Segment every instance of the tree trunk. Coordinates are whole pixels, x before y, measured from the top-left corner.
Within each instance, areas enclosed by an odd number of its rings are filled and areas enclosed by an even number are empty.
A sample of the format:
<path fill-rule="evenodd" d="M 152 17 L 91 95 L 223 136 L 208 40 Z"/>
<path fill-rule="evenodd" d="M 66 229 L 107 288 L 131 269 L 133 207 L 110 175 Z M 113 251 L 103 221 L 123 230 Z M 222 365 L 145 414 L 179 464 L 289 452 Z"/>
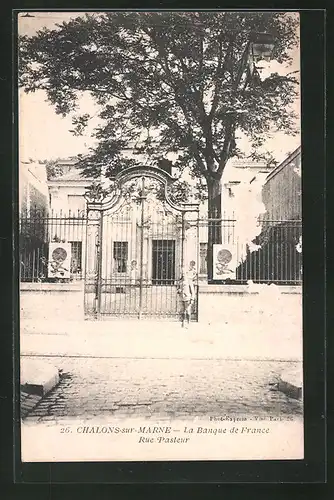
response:
<path fill-rule="evenodd" d="M 221 185 L 221 180 L 214 179 L 210 179 L 207 181 L 208 193 L 208 246 L 207 257 L 208 279 L 209 283 L 213 281 L 213 244 L 218 243 L 222 243 L 222 226 L 221 222 L 222 210 Z"/>

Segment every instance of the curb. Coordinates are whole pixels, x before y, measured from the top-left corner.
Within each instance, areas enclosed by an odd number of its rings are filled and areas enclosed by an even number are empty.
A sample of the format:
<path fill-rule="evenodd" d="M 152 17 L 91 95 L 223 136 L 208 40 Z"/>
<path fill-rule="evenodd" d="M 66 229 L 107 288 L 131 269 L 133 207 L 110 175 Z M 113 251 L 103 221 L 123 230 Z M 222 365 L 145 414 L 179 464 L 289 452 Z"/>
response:
<path fill-rule="evenodd" d="M 298 357 L 293 357 L 266 355 L 244 355 L 239 353 L 231 354 L 211 354 L 199 353 L 183 355 L 178 355 L 162 353 L 160 354 L 154 353 L 150 355 L 146 354 L 141 355 L 141 354 L 126 355 L 122 353 L 118 354 L 102 354 L 98 353 L 94 354 L 79 353 L 64 353 L 46 352 L 40 353 L 36 351 L 26 351 L 21 354 L 21 358 L 66 358 L 97 359 L 122 359 L 135 360 L 139 359 L 152 360 L 215 360 L 229 361 L 260 362 L 298 363 L 302 363 L 302 359 Z"/>
<path fill-rule="evenodd" d="M 59 376 L 58 369 L 54 376 L 48 378 L 43 382 L 38 383 L 30 382 L 26 382 L 25 384 L 21 384 L 21 391 L 29 395 L 37 396 L 42 397 L 49 393 L 60 381 Z"/>
<path fill-rule="evenodd" d="M 21 418 L 25 418 L 28 414 L 31 411 L 35 408 L 45 395 L 46 395 L 60 382 L 59 370 L 55 367 L 51 367 L 39 360 L 28 360 L 21 357 L 21 377 L 20 394 Z"/>
<path fill-rule="evenodd" d="M 294 399 L 301 400 L 303 397 L 303 380 L 302 371 L 291 371 L 283 373 L 279 376 L 277 382 L 277 390 L 284 393 L 287 396 Z"/>

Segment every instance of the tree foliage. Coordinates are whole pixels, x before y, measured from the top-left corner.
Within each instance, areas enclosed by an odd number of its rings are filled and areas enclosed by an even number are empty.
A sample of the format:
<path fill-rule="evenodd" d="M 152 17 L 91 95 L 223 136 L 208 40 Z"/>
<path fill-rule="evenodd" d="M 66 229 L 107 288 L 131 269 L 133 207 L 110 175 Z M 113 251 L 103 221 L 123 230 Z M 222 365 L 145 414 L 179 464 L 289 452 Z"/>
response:
<path fill-rule="evenodd" d="M 64 167 L 58 162 L 63 159 L 58 158 L 57 159 L 45 160 L 40 160 L 39 163 L 45 166 L 47 178 L 47 180 L 53 180 L 62 176 L 64 172 Z"/>
<path fill-rule="evenodd" d="M 240 130 L 250 139 L 255 151 L 263 144 L 271 131 L 282 130 L 291 134 L 295 133 L 295 116 L 289 107 L 295 99 L 297 80 L 291 77 L 274 74 L 262 81 L 256 69 L 252 75 L 246 72 L 240 79 L 239 68 L 250 35 L 254 32 L 266 32 L 275 35 L 275 45 L 272 57 L 281 63 L 291 64 L 290 50 L 297 44 L 297 19 L 287 13 L 273 12 L 109 12 L 88 14 L 61 24 L 54 30 L 44 29 L 32 37 L 21 36 L 19 46 L 19 81 L 28 93 L 42 88 L 59 115 L 73 114 L 73 134 L 82 134 L 91 118 L 88 114 L 76 115 L 79 94 L 88 92 L 100 107 L 100 124 L 95 130 L 96 146 L 80 159 L 80 164 L 86 176 L 99 177 L 102 167 L 109 178 L 117 171 L 140 162 L 136 157 L 124 158 L 123 149 L 131 144 L 137 153 L 148 155 L 153 159 L 165 158 L 169 152 L 178 156 L 175 165 L 182 169 L 187 167 L 195 179 L 205 180 L 210 192 L 210 186 L 219 182 L 229 158 L 243 154 L 237 147 L 237 134 Z"/>

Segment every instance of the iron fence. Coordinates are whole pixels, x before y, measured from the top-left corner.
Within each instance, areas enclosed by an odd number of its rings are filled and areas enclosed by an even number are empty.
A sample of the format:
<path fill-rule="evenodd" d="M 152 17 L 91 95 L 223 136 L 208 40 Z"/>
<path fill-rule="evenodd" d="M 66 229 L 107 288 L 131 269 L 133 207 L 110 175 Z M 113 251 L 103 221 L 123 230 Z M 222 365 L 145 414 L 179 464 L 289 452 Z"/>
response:
<path fill-rule="evenodd" d="M 45 282 L 81 280 L 84 276 L 84 253 L 86 234 L 86 211 L 81 211 L 64 213 L 60 211 L 59 213 L 51 212 L 47 214 L 43 211 L 38 209 L 34 209 L 21 214 L 19 225 L 20 269 L 20 278 L 22 282 Z M 59 243 L 60 248 L 63 242 L 70 245 L 70 256 L 69 267 L 66 279 L 50 271 L 50 264 L 52 257 L 50 250 L 51 243 Z"/>
<path fill-rule="evenodd" d="M 244 221 L 233 218 L 219 218 L 215 217 L 207 218 L 201 218 L 199 222 L 200 228 L 199 271 L 202 278 L 209 277 L 209 282 L 214 281 L 215 283 L 244 284 L 251 280 L 255 283 L 274 283 L 284 285 L 302 284 L 302 256 L 300 244 L 302 233 L 302 220 L 270 220 L 264 216 L 253 220 L 245 217 Z M 210 244 L 220 244 L 228 246 L 232 253 L 235 266 L 235 272 L 234 277 L 226 280 L 210 280 L 210 268 L 208 261 L 213 258 L 210 249 Z"/>
<path fill-rule="evenodd" d="M 200 279 L 207 280 L 209 273 L 210 247 L 211 243 L 228 244 L 233 250 L 236 267 L 233 279 L 223 280 L 213 282 L 243 284 L 250 280 L 257 283 L 300 284 L 302 279 L 302 255 L 298 246 L 302 233 L 302 224 L 300 220 L 278 220 L 258 219 L 256 228 L 245 227 L 237 218 L 200 218 L 198 222 L 198 268 Z M 25 282 L 43 282 L 79 280 L 84 278 L 87 244 L 87 215 L 85 211 L 73 213 L 51 212 L 47 215 L 41 210 L 31 210 L 21 215 L 19 240 L 20 250 L 20 279 Z M 70 244 L 70 268 L 67 278 L 54 277 L 49 273 L 50 255 L 50 244 L 56 242 Z M 116 241 L 104 259 L 114 259 L 111 265 L 118 266 L 121 273 L 123 267 L 127 265 L 127 245 L 134 245 L 130 241 L 126 243 L 121 237 L 120 242 Z M 176 261 L 172 259 L 169 263 L 168 272 L 173 272 L 169 267 L 174 266 Z M 95 253 L 95 247 L 87 251 Z M 169 254 L 166 250 L 166 260 Z M 95 246 L 95 242 L 89 244 Z"/>

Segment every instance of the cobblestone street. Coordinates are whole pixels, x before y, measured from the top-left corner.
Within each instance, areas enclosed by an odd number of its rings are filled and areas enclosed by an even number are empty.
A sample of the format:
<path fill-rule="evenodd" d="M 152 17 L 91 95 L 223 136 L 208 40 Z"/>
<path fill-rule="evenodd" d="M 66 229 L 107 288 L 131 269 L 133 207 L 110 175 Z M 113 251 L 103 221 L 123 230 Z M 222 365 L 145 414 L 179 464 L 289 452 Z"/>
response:
<path fill-rule="evenodd" d="M 179 418 L 201 416 L 249 416 L 254 415 L 263 416 L 302 417 L 302 402 L 287 398 L 284 394 L 271 390 L 270 384 L 282 369 L 289 369 L 297 364 L 292 362 L 191 359 L 135 359 L 84 357 L 54 357 L 42 357 L 44 361 L 62 370 L 61 382 L 27 417 L 27 421 L 40 421 L 44 422 L 65 418 L 79 418 L 92 419 L 97 416 L 136 417 L 148 418 L 153 417 Z"/>

